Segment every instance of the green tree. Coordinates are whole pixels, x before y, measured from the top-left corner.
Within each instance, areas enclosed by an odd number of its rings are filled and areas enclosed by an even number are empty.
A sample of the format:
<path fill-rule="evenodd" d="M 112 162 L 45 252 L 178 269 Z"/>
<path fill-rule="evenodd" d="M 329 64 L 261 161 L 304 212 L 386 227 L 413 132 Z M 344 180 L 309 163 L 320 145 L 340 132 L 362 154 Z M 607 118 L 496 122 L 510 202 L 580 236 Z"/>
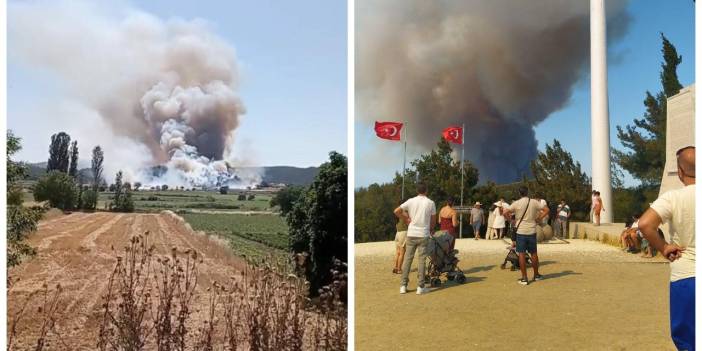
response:
<path fill-rule="evenodd" d="M 412 161 L 405 174 L 405 199 L 401 199 L 402 174 L 396 173 L 392 183 L 382 184 L 374 184 L 368 187 L 357 190 L 355 194 L 355 223 L 354 228 L 356 241 L 361 242 L 369 241 L 390 240 L 394 237 L 397 220 L 392 213 L 393 209 L 400 204 L 402 200 L 415 196 L 417 180 L 425 182 L 428 187 L 428 196 L 439 206 L 451 196 L 459 203 L 461 192 L 461 162 L 453 159 L 451 145 L 442 138 L 437 144 L 436 148 Z M 468 204 L 471 196 L 478 194 L 474 188 L 478 182 L 479 172 L 469 161 L 464 161 L 464 203 Z"/>
<path fill-rule="evenodd" d="M 286 217 L 290 234 L 290 249 L 296 253 L 308 252 L 309 256 L 306 277 L 310 284 L 310 291 L 312 295 L 317 295 L 317 291 L 320 287 L 329 282 L 332 275 L 330 271 L 335 258 L 347 263 L 347 158 L 343 155 L 332 151 L 329 155 L 329 161 L 321 165 L 318 173 L 313 182 L 295 204 Z"/>
<path fill-rule="evenodd" d="M 296 186 L 287 186 L 276 193 L 271 199 L 269 203 L 269 207 L 274 207 L 278 206 L 282 215 L 287 215 L 293 207 L 296 201 L 300 198 L 304 191 L 304 187 L 300 186 Z"/>
<path fill-rule="evenodd" d="M 25 242 L 26 237 L 37 229 L 37 224 L 42 215 L 43 211 L 41 208 L 27 208 L 22 205 L 22 188 L 15 183 L 18 181 L 24 179 L 27 175 L 26 167 L 20 163 L 12 160 L 12 156 L 21 150 L 21 142 L 20 138 L 16 137 L 11 130 L 8 130 L 6 144 L 7 160 L 6 164 L 7 168 L 7 228 L 6 239 L 7 267 L 12 267 L 18 265 L 24 257 L 32 256 L 36 253 L 34 249 Z"/>
<path fill-rule="evenodd" d="M 641 119 L 634 119 L 633 125 L 617 126 L 617 135 L 625 149 L 629 149 L 631 151 L 613 150 L 614 161 L 623 169 L 642 182 L 643 186 L 659 186 L 665 163 L 665 150 L 667 103 L 667 98 L 677 94 L 682 87 L 677 77 L 677 67 L 682 61 L 682 57 L 678 55 L 674 46 L 661 34 L 663 45 L 662 51 L 664 61 L 661 65 L 662 69 L 660 76 L 663 91 L 654 95 L 647 91 L 644 101 L 646 111 Z"/>
<path fill-rule="evenodd" d="M 573 219 L 586 220 L 589 215 L 591 188 L 590 179 L 582 169 L 580 163 L 574 161 L 571 154 L 562 148 L 560 142 L 554 139 L 552 145 L 546 144 L 545 151 L 538 154 L 536 159 L 531 162 L 531 171 L 534 177 L 529 187 L 533 194 L 540 194 L 549 201 L 549 205 L 553 207 L 562 199 L 566 200 L 572 211 Z"/>
<path fill-rule="evenodd" d="M 70 153 L 70 165 L 69 167 L 68 174 L 75 179 L 77 179 L 78 173 L 78 161 L 79 153 L 77 143 L 77 141 L 73 141 L 71 144 Z"/>
<path fill-rule="evenodd" d="M 365 188 L 360 188 L 355 192 L 354 225 L 354 234 L 356 242 L 380 241 L 393 240 L 396 230 L 397 219 L 392 212 L 400 203 L 401 191 L 401 186 L 394 183 L 379 184 L 375 183 Z"/>
<path fill-rule="evenodd" d="M 410 183 L 413 189 L 406 188 L 405 196 L 410 197 L 415 195 L 413 186 L 416 182 L 417 177 L 421 181 L 426 183 L 428 187 L 428 196 L 436 202 L 440 203 L 451 197 L 453 197 L 460 201 L 461 189 L 461 166 L 460 161 L 454 161 L 451 146 L 445 139 L 441 138 L 437 144 L 437 148 L 432 150 L 427 154 L 421 155 L 419 159 L 412 161 L 411 166 L 415 169 L 408 171 L 405 183 Z M 468 161 L 464 161 L 463 165 L 464 171 L 464 200 L 467 199 L 466 195 L 470 193 L 473 187 L 477 184 L 479 176 L 478 170 Z M 401 177 L 398 173 L 399 180 L 401 182 Z M 396 183 L 398 178 L 396 175 Z"/>
<path fill-rule="evenodd" d="M 103 169 L 104 155 L 102 150 L 100 146 L 95 146 L 92 152 L 91 169 L 93 177 L 93 191 L 97 192 L 103 180 L 102 177 Z"/>
<path fill-rule="evenodd" d="M 121 209 L 123 204 L 122 203 L 122 195 L 124 190 L 123 186 L 122 181 L 123 174 L 121 170 L 116 174 L 115 178 L 114 189 L 114 195 L 113 208 L 117 209 Z"/>
<path fill-rule="evenodd" d="M 92 189 L 85 190 L 82 195 L 82 208 L 86 210 L 95 210 L 97 206 L 98 195 L 97 191 L 91 188 Z"/>
<path fill-rule="evenodd" d="M 51 207 L 54 207 L 63 210 L 69 210 L 73 209 L 76 201 L 76 193 L 75 184 L 73 178 L 66 174 L 66 173 L 54 170 L 49 172 L 38 181 L 34 188 L 34 197 L 36 201 L 48 201 Z"/>
<path fill-rule="evenodd" d="M 54 171 L 59 171 L 64 173 L 68 172 L 70 162 L 69 155 L 69 147 L 71 139 L 69 135 L 64 132 L 62 132 L 52 135 L 49 152 L 50 156 L 47 163 L 47 172 Z"/>

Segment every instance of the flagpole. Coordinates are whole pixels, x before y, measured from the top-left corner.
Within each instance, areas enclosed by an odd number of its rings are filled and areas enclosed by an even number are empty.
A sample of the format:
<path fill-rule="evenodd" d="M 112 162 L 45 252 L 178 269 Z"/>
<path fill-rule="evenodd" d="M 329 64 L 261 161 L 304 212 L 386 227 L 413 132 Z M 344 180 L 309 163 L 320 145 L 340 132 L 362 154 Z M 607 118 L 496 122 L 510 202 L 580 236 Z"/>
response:
<path fill-rule="evenodd" d="M 461 206 L 463 206 L 464 199 L 463 194 L 464 196 L 464 155 L 465 145 L 464 141 L 465 137 L 465 124 L 462 124 L 461 134 L 462 138 L 461 144 L 462 146 L 461 161 L 460 165 L 461 169 Z M 462 218 L 464 213 L 461 213 L 460 218 L 459 233 L 459 237 L 462 238 L 462 234 L 463 222 Z"/>
<path fill-rule="evenodd" d="M 403 122 L 404 126 L 404 142 L 403 163 L 402 183 L 401 198 L 401 202 L 404 202 L 405 198 L 405 186 L 406 164 L 406 160 L 407 138 L 407 122 Z"/>

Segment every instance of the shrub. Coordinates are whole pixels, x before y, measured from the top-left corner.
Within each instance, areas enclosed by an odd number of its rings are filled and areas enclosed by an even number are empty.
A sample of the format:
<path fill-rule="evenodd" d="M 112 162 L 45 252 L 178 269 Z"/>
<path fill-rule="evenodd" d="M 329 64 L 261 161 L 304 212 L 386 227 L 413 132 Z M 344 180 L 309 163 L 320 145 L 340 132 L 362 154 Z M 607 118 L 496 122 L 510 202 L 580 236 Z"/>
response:
<path fill-rule="evenodd" d="M 239 194 L 237 198 L 237 200 L 241 201 L 245 201 L 246 199 L 246 195 L 244 194 Z"/>
<path fill-rule="evenodd" d="M 229 188 L 228 186 L 222 186 L 221 188 L 220 186 L 219 192 L 224 195 L 228 194 Z"/>
<path fill-rule="evenodd" d="M 94 190 L 92 189 L 88 189 L 90 190 L 85 190 L 82 195 L 82 208 L 86 210 L 95 210 L 97 206 L 98 197 L 98 193 Z"/>
<path fill-rule="evenodd" d="M 252 201 L 255 200 L 255 195 L 251 194 L 252 195 L 249 195 L 247 199 L 248 201 Z"/>
<path fill-rule="evenodd" d="M 58 208 L 62 210 L 68 210 L 73 209 L 76 201 L 76 195 L 75 186 L 73 178 L 63 172 L 55 171 L 51 171 L 39 180 L 34 189 L 34 197 L 36 201 L 48 201 L 51 207 Z"/>
<path fill-rule="evenodd" d="M 286 217 L 290 232 L 290 249 L 296 253 L 309 253 L 309 264 L 306 270 L 306 277 L 310 284 L 310 294 L 317 295 L 321 287 L 332 279 L 331 269 L 335 257 L 345 262 L 347 257 L 347 160 L 345 156 L 335 152 L 330 152 L 330 161 L 321 165 L 318 174 L 313 182 L 296 203 Z"/>

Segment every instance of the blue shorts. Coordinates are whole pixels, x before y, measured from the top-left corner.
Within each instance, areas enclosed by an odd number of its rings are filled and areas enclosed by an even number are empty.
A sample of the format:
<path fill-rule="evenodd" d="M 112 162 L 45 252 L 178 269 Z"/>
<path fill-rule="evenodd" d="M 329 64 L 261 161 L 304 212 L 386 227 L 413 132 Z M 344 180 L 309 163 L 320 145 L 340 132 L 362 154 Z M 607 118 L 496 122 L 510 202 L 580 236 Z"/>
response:
<path fill-rule="evenodd" d="M 474 230 L 474 232 L 478 232 L 480 229 L 482 222 L 480 221 L 474 221 L 472 224 L 472 226 Z"/>
<path fill-rule="evenodd" d="M 521 253 L 528 252 L 531 254 L 537 253 L 537 246 L 536 235 L 528 235 L 516 234 L 516 252 Z"/>
<path fill-rule="evenodd" d="M 671 334 L 674 343 L 679 350 L 687 350 L 691 351 L 695 350 L 695 277 L 675 281 L 670 283 L 670 312 Z"/>

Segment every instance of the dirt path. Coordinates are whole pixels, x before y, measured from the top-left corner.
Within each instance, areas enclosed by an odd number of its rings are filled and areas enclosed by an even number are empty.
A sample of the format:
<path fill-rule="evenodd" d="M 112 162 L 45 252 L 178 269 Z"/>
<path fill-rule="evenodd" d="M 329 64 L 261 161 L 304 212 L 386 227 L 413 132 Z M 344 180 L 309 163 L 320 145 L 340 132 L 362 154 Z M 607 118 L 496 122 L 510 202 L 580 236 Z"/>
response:
<path fill-rule="evenodd" d="M 58 327 L 64 343 L 71 346 L 70 350 L 94 350 L 99 325 L 102 296 L 106 293 L 108 280 L 116 262 L 116 256 L 122 254 L 131 236 L 149 231 L 149 239 L 156 247 L 156 255 L 169 255 L 174 246 L 181 252 L 187 249 L 196 249 L 203 259 L 198 271 L 198 293 L 194 299 L 204 304 L 206 297 L 205 292 L 211 281 L 225 281 L 244 267 L 244 262 L 232 255 L 223 242 L 195 233 L 178 218 L 168 214 L 149 214 L 75 213 L 40 223 L 38 231 L 29 237 L 29 244 L 37 249 L 38 255 L 8 272 L 12 279 L 16 281 L 8 292 L 8 320 L 12 318 L 33 291 L 39 290 L 46 283 L 53 288 L 59 283 L 63 288 Z M 34 342 L 40 321 L 34 311 L 38 310 L 40 301 L 34 301 L 27 309 L 28 313 L 18 329 L 19 345 L 27 345 Z M 200 319 L 197 313 L 192 317 L 195 324 Z"/>
<path fill-rule="evenodd" d="M 400 277 L 391 273 L 394 246 L 391 242 L 356 244 L 355 285 L 355 344 L 357 350 L 393 350 L 416 349 L 457 350 L 675 350 L 669 336 L 668 307 L 668 265 L 660 261 L 645 260 L 600 243 L 574 240 L 569 244 L 550 244 L 538 246 L 543 268 L 539 271 L 547 279 L 525 286 L 517 285 L 518 273 L 499 269 L 506 253 L 504 242 L 464 239 L 457 242 L 461 260 L 460 267 L 466 273 L 468 282 L 463 285 L 449 283 L 423 296 L 416 296 L 416 267 L 410 275 L 410 293 L 399 295 Z"/>

